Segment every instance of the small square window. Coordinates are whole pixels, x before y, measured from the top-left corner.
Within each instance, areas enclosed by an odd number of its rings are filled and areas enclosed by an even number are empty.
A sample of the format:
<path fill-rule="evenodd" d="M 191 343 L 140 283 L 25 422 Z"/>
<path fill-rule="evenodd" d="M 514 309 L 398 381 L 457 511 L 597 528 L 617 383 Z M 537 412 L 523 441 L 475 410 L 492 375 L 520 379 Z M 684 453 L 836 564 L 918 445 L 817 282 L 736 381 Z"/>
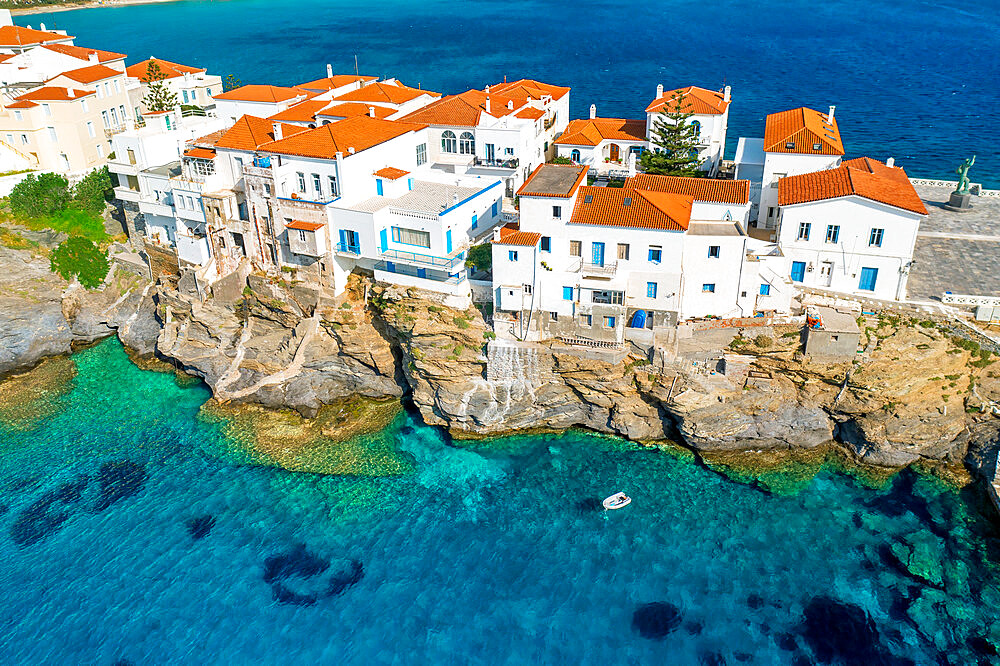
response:
<path fill-rule="evenodd" d="M 550 321 L 558 321 L 558 313 L 552 310 L 549 314 L 550 318 Z"/>
<path fill-rule="evenodd" d="M 577 240 L 570 240 L 570 256 L 580 257 L 582 252 L 582 245 L 581 241 Z"/>
<path fill-rule="evenodd" d="M 658 264 L 661 262 L 662 252 L 661 248 L 657 247 L 650 247 L 648 253 L 648 261 L 652 263 Z"/>
<path fill-rule="evenodd" d="M 605 328 L 611 329 L 615 328 L 616 322 L 616 317 L 612 316 L 604 316 L 604 322 Z"/>
<path fill-rule="evenodd" d="M 574 296 L 574 288 L 571 286 L 563 286 L 562 291 L 562 296 L 563 300 L 568 301 L 572 301 Z"/>
<path fill-rule="evenodd" d="M 518 252 L 516 251 L 511 250 L 508 254 L 509 261 L 514 262 L 518 260 Z"/>
<path fill-rule="evenodd" d="M 759 295 L 763 295 L 766 296 L 770 294 L 771 285 L 766 283 L 761 283 L 759 290 Z"/>
<path fill-rule="evenodd" d="M 592 316 L 588 314 L 583 314 L 585 315 L 580 315 L 580 325 L 588 328 L 592 326 Z"/>
<path fill-rule="evenodd" d="M 546 252 L 550 252 L 551 242 L 551 238 L 547 236 L 542 236 L 540 240 L 540 247 L 541 251 Z"/>
<path fill-rule="evenodd" d="M 706 293 L 715 293 L 715 283 L 704 283 L 702 289 L 702 291 Z"/>
<path fill-rule="evenodd" d="M 708 258 L 719 258 L 720 254 L 720 246 L 710 246 L 708 250 Z"/>
<path fill-rule="evenodd" d="M 791 150 L 795 149 L 795 143 L 793 142 L 786 142 L 785 147 L 787 150 Z"/>
<path fill-rule="evenodd" d="M 561 206 L 553 206 L 552 209 L 552 217 L 555 219 L 561 219 Z"/>
<path fill-rule="evenodd" d="M 647 298 L 656 298 L 657 294 L 657 283 L 653 282 L 647 282 Z"/>
<path fill-rule="evenodd" d="M 584 199 L 584 203 L 587 204 L 592 203 L 593 199 L 593 195 L 589 194 L 586 194 Z"/>
<path fill-rule="evenodd" d="M 814 143 L 812 147 L 813 150 L 816 151 L 820 151 L 821 149 L 821 144 L 819 143 Z"/>

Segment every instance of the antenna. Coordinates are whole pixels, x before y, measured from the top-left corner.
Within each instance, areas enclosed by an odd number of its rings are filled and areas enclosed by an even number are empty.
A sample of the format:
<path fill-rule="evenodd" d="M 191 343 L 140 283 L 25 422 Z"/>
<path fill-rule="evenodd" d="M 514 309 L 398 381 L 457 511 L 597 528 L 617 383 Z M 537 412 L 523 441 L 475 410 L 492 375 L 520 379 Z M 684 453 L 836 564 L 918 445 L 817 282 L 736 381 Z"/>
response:
<path fill-rule="evenodd" d="M 359 75 L 358 61 L 358 57 L 356 53 L 354 57 L 355 61 L 355 69 L 356 77 L 360 76 Z"/>

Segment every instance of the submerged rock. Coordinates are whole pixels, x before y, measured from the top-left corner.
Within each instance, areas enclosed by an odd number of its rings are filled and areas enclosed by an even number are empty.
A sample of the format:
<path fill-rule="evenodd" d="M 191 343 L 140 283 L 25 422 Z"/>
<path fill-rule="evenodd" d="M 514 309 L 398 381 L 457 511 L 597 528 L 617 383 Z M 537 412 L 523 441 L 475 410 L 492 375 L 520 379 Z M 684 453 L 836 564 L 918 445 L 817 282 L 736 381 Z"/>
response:
<path fill-rule="evenodd" d="M 53 490 L 46 493 L 18 515 L 10 529 L 12 539 L 16 545 L 23 547 L 35 544 L 57 531 L 71 516 L 71 511 L 65 510 L 67 506 L 79 502 L 85 489 L 89 484 L 89 478 L 83 474 L 74 481 L 65 483 Z"/>
<path fill-rule="evenodd" d="M 198 517 L 187 520 L 187 530 L 194 540 L 199 540 L 208 536 L 217 521 L 211 514 Z"/>
<path fill-rule="evenodd" d="M 641 606 L 633 613 L 632 626 L 643 638 L 661 640 L 675 631 L 682 624 L 682 613 L 678 607 L 666 602 L 652 602 Z"/>
<path fill-rule="evenodd" d="M 263 577 L 264 581 L 270 584 L 284 580 L 290 577 L 296 577 L 309 578 L 323 573 L 329 568 L 330 562 L 307 551 L 305 544 L 299 544 L 288 552 L 268 557 L 265 561 Z"/>
<path fill-rule="evenodd" d="M 885 665 L 902 666 L 906 661 L 893 657 L 884 647 L 874 621 L 861 607 L 820 595 L 810 600 L 805 609 L 801 633 L 818 661 L 825 664 L 838 664 L 864 666 L 876 666 Z"/>
<path fill-rule="evenodd" d="M 364 567 L 359 560 L 351 560 L 347 568 L 336 572 L 323 584 L 314 583 L 308 586 L 313 589 L 293 589 L 291 580 L 308 581 L 321 576 L 329 570 L 331 564 L 329 560 L 320 557 L 308 551 L 304 544 L 299 544 L 290 551 L 269 557 L 265 561 L 263 580 L 271 585 L 274 600 L 283 603 L 298 605 L 312 605 L 320 599 L 339 595 L 360 581 L 364 575 Z"/>
<path fill-rule="evenodd" d="M 142 490 L 148 476 L 144 466 L 138 463 L 128 460 L 103 463 L 96 478 L 100 482 L 101 491 L 100 496 L 95 506 L 95 510 L 99 512 L 105 510 L 120 500 L 136 495 Z"/>

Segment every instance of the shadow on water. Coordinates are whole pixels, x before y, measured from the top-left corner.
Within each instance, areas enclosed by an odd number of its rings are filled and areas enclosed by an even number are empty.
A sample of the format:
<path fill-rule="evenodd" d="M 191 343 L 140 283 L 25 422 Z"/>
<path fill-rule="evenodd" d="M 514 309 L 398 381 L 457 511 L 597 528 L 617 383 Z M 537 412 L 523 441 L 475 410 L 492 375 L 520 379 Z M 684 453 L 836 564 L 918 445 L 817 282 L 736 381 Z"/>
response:
<path fill-rule="evenodd" d="M 274 600 L 280 603 L 304 606 L 312 605 L 322 598 L 340 595 L 350 587 L 358 583 L 364 577 L 364 568 L 360 561 L 352 560 L 347 568 L 334 574 L 324 583 L 316 579 L 329 570 L 331 564 L 329 560 L 308 551 L 305 544 L 298 544 L 289 551 L 268 557 L 265 561 L 263 579 L 271 586 Z"/>

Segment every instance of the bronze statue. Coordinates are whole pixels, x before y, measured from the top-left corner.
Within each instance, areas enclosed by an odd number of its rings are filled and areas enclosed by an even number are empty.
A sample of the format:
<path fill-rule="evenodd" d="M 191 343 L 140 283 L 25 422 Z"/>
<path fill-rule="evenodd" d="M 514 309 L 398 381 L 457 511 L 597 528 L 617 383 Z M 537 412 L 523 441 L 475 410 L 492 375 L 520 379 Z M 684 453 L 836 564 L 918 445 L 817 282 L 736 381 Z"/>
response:
<path fill-rule="evenodd" d="M 956 172 L 959 176 L 958 184 L 955 193 L 960 194 L 965 194 L 969 192 L 969 188 L 970 182 L 968 176 L 968 171 L 975 163 L 976 156 L 975 155 L 970 159 L 966 159 L 956 170 Z"/>

